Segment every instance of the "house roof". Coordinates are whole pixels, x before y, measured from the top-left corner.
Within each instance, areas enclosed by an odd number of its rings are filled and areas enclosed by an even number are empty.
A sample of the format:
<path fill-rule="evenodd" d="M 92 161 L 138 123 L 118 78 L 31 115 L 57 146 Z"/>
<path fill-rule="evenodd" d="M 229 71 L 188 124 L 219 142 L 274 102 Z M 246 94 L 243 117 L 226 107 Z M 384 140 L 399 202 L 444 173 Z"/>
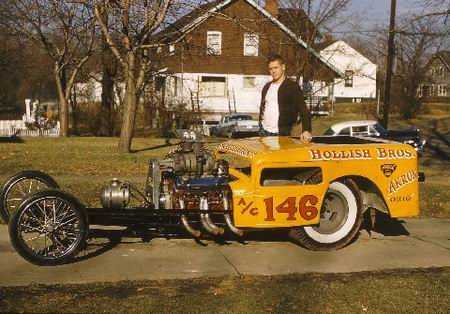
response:
<path fill-rule="evenodd" d="M 216 0 L 214 1 L 205 3 L 199 6 L 186 14 L 170 25 L 162 31 L 156 35 L 158 38 L 164 36 L 169 42 L 177 39 L 183 32 L 188 24 L 209 12 L 209 10 L 213 8 L 224 0 Z"/>
<path fill-rule="evenodd" d="M 320 32 L 316 28 L 314 24 L 305 12 L 305 11 L 299 8 L 279 8 L 278 12 L 278 16 L 276 17 L 281 23 L 285 25 L 293 31 L 297 35 L 305 37 L 309 35 L 308 32 L 311 31 L 311 32 L 316 31 L 316 36 L 321 37 Z"/>
<path fill-rule="evenodd" d="M 211 16 L 218 12 L 236 0 L 216 0 L 200 6 L 184 16 L 157 35 L 157 37 L 162 36 L 166 37 L 168 42 L 176 43 L 183 39 L 184 35 L 185 35 L 205 21 Z M 330 63 L 300 37 L 302 36 L 297 35 L 277 18 L 273 16 L 261 6 L 252 0 L 243 0 L 246 2 L 257 10 L 267 18 L 301 46 L 307 50 L 324 64 L 338 75 L 344 78 L 344 74 L 336 67 Z M 281 9 L 281 14 L 280 16 L 286 19 L 286 14 L 290 12 L 286 9 Z"/>
<path fill-rule="evenodd" d="M 354 48 L 346 42 L 342 40 L 332 40 L 334 41 L 330 41 L 319 44 L 315 46 L 317 50 L 319 50 L 322 54 L 325 52 L 332 51 L 330 52 L 336 51 L 336 50 L 340 45 L 344 45 L 345 46 L 351 51 L 352 51 L 361 57 L 365 59 L 369 63 L 376 64 L 364 55 L 359 51 Z"/>
<path fill-rule="evenodd" d="M 321 51 L 330 46 L 338 41 L 333 39 L 334 40 L 327 40 L 322 42 L 316 43 L 314 45 L 314 49 L 318 50 L 316 51 Z"/>

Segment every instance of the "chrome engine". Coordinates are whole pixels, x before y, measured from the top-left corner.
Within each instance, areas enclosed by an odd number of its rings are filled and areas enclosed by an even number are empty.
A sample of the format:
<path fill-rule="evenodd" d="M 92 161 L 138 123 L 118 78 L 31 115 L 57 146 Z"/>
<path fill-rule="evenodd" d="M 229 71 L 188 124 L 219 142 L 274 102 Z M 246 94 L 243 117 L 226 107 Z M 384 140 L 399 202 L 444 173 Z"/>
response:
<path fill-rule="evenodd" d="M 220 235 L 224 233 L 224 229 L 216 224 L 210 215 L 211 211 L 220 211 L 223 215 L 223 224 L 227 225 L 232 232 L 240 236 L 243 232 L 233 226 L 231 211 L 231 191 L 228 185 L 229 180 L 228 163 L 224 160 L 217 160 L 211 151 L 190 132 L 186 132 L 179 146 L 168 154 L 163 160 L 150 160 L 145 192 L 141 193 L 145 202 L 145 206 L 152 210 L 199 211 L 200 221 L 204 230 L 213 235 Z M 136 195 L 134 187 L 128 183 L 113 179 L 110 184 L 103 189 L 101 196 L 101 200 L 103 208 L 124 209 L 130 201 L 130 197 Z M 201 232 L 197 230 L 189 223 L 187 215 L 181 214 L 180 219 L 182 224 L 189 233 L 196 237 L 200 236 Z"/>

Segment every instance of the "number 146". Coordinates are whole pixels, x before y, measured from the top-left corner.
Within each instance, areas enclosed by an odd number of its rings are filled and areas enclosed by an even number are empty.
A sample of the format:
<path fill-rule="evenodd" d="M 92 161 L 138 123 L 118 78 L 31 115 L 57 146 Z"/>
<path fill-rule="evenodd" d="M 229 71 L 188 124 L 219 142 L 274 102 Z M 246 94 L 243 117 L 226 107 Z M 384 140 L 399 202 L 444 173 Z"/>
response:
<path fill-rule="evenodd" d="M 289 221 L 296 220 L 295 216 L 298 210 L 301 217 L 305 220 L 311 220 L 315 218 L 318 214 L 318 210 L 315 206 L 318 202 L 318 198 L 313 195 L 306 195 L 301 197 L 297 206 L 297 197 L 289 197 L 287 198 L 277 206 L 276 205 L 275 210 L 279 213 L 284 213 L 288 215 L 286 219 Z M 266 211 L 266 216 L 265 221 L 275 221 L 274 214 L 274 201 L 273 196 L 264 200 Z"/>

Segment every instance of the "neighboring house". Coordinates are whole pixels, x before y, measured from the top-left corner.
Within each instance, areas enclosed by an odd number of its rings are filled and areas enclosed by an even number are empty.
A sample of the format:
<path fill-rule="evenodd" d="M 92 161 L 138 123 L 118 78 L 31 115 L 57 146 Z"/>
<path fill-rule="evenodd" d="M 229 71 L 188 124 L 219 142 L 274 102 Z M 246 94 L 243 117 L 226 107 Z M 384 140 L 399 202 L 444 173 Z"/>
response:
<path fill-rule="evenodd" d="M 335 83 L 332 87 L 333 91 L 329 88 L 323 88 L 324 84 L 318 85 L 316 82 L 313 92 L 320 96 L 330 96 L 334 95 L 335 101 L 348 101 L 359 102 L 365 100 L 371 100 L 377 98 L 377 65 L 372 62 L 345 42 L 340 40 L 328 45 L 320 51 L 321 56 L 334 66 L 345 74 L 345 78 L 336 78 Z"/>
<path fill-rule="evenodd" d="M 14 116 L 8 116 L 4 117 L 0 114 L 0 136 L 10 136 L 14 135 L 23 136 L 59 136 L 60 128 L 59 120 L 55 125 L 50 125 L 49 120 L 56 114 L 57 106 L 56 102 L 49 101 L 41 103 L 38 100 L 33 102 L 29 99 L 25 99 L 25 112 L 21 117 L 19 113 Z M 42 115 L 38 114 L 38 110 L 45 114 Z"/>
<path fill-rule="evenodd" d="M 102 92 L 102 83 L 98 80 L 93 78 L 89 78 L 86 82 L 79 82 L 74 85 L 73 93 L 72 97 L 74 97 L 77 103 L 100 102 L 101 102 Z"/>
<path fill-rule="evenodd" d="M 419 86 L 418 94 L 424 101 L 428 101 L 443 102 L 450 103 L 450 51 L 442 51 L 432 56 L 427 67 L 427 71 L 426 76 L 427 78 L 425 82 Z"/>
<path fill-rule="evenodd" d="M 166 104 L 169 110 L 179 104 L 184 104 L 189 108 L 193 108 L 216 117 L 225 113 L 234 112 L 255 114 L 259 112 L 261 89 L 270 79 L 267 68 L 267 56 L 272 53 L 281 54 L 287 61 L 288 76 L 294 76 L 296 71 L 296 58 L 305 58 L 307 48 L 311 53 L 312 66 L 314 75 L 311 79 L 331 82 L 343 74 L 324 57 L 311 48 L 298 36 L 279 20 L 288 21 L 285 15 L 293 13 L 278 6 L 277 0 L 266 0 L 265 8 L 250 0 L 221 0 L 203 5 L 180 19 L 162 32 L 161 36 L 166 39 L 167 47 L 161 47 L 157 51 L 161 56 L 161 68 L 166 68 L 166 75 L 157 82 L 156 87 L 163 93 Z"/>

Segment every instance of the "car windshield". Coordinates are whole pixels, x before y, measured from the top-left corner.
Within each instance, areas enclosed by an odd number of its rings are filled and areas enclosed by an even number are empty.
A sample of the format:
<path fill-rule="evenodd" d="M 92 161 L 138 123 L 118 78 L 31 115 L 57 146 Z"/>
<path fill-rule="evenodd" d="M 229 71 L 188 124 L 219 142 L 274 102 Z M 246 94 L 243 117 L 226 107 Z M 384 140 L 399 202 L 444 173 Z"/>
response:
<path fill-rule="evenodd" d="M 325 132 L 324 135 L 334 135 L 334 132 L 332 128 L 328 128 Z"/>
<path fill-rule="evenodd" d="M 236 116 L 232 116 L 228 119 L 235 121 L 252 120 L 252 116 L 248 115 L 234 115 Z"/>
<path fill-rule="evenodd" d="M 379 133 L 382 135 L 389 133 L 387 131 L 381 124 L 377 123 L 374 126 L 373 124 L 374 129 Z"/>

